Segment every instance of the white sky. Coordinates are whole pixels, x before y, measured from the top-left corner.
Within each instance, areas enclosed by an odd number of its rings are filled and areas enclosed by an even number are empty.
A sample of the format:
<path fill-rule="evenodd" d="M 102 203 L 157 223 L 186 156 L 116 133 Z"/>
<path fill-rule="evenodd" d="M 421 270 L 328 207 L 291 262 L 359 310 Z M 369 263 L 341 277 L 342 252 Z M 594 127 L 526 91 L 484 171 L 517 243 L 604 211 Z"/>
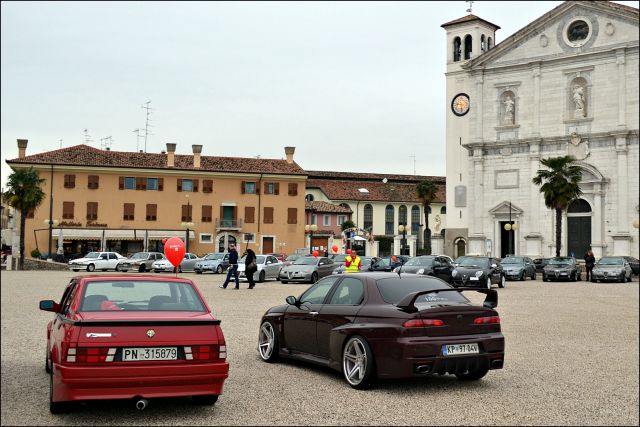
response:
<path fill-rule="evenodd" d="M 88 129 L 94 147 L 101 148 L 101 138 L 112 136 L 112 151 L 134 151 L 137 143 L 134 129 L 145 127 L 144 102 L 151 100 L 153 134 L 148 137 L 147 152 L 161 152 L 169 141 L 177 144 L 177 154 L 191 154 L 191 144 L 203 144 L 203 155 L 284 158 L 284 146 L 296 146 L 295 161 L 304 169 L 409 174 L 416 173 L 422 175 L 445 175 L 445 116 L 449 100 L 445 99 L 446 44 L 443 23 L 465 16 L 468 5 L 465 1 L 445 2 L 13 2 L 1 2 L 1 127 L 2 187 L 11 171 L 4 160 L 18 157 L 16 139 L 29 139 L 27 155 L 60 148 L 85 143 L 84 128 Z M 495 36 L 498 43 L 562 2 L 537 2 L 508 2 L 476 1 L 472 13 L 501 27 Z M 638 1 L 618 2 L 638 8 Z"/>

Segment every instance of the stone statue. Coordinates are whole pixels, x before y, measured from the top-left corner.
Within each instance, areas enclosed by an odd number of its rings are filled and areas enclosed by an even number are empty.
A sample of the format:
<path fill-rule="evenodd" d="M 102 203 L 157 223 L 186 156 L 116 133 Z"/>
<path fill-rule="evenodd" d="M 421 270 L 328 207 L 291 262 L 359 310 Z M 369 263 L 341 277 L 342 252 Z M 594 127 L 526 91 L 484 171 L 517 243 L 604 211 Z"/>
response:
<path fill-rule="evenodd" d="M 584 108 L 585 105 L 584 88 L 580 85 L 575 84 L 573 88 L 573 101 L 575 105 L 574 118 L 578 119 L 586 116 Z"/>
<path fill-rule="evenodd" d="M 514 124 L 514 103 L 515 105 L 513 98 L 509 96 L 507 96 L 503 102 L 505 108 L 503 118 L 503 123 L 509 125 Z"/>

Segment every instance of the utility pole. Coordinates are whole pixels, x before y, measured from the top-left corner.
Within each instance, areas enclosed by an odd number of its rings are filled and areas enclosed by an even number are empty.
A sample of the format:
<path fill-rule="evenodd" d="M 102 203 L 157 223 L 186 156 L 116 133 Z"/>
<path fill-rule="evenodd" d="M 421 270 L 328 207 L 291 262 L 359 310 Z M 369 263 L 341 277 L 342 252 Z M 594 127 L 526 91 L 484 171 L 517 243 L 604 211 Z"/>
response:
<path fill-rule="evenodd" d="M 413 158 L 413 174 L 416 175 L 416 158 L 415 154 L 411 156 L 408 157 Z"/>
<path fill-rule="evenodd" d="M 152 102 L 151 101 L 147 101 L 141 108 L 145 109 L 146 111 L 145 133 L 144 138 L 144 151 L 146 154 L 147 150 L 147 140 L 149 134 L 150 136 L 149 129 L 149 123 L 150 119 L 149 118 L 152 110 L 150 106 L 148 105 Z"/>

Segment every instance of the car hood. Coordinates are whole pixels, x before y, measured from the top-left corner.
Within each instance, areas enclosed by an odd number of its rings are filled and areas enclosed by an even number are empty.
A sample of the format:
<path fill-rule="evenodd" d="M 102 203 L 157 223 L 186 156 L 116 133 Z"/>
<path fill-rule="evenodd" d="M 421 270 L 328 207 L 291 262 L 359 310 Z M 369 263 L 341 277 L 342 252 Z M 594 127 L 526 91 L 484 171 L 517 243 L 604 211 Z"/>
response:
<path fill-rule="evenodd" d="M 521 270 L 525 268 L 525 266 L 523 265 L 511 264 L 503 264 L 502 266 L 505 271 Z"/>
<path fill-rule="evenodd" d="M 418 266 L 408 266 L 404 265 L 403 267 L 402 265 L 401 272 L 404 273 L 409 273 L 416 274 L 419 270 L 423 269 L 425 274 L 426 273 L 432 271 L 432 267 Z"/>
<path fill-rule="evenodd" d="M 485 274 L 490 270 L 487 268 L 478 268 L 462 267 L 458 267 L 454 270 L 457 270 L 458 274 L 469 275 L 475 275 L 476 272 L 481 271 Z M 403 270 L 404 272 L 404 268 L 403 266 Z"/>
<path fill-rule="evenodd" d="M 80 258 L 70 261 L 71 264 L 76 263 L 88 262 L 93 261 L 97 261 L 101 259 L 99 258 Z"/>
<path fill-rule="evenodd" d="M 560 270 L 558 271 L 565 270 L 573 270 L 574 268 L 574 266 L 570 265 L 546 265 L 544 268 L 545 271 L 553 271 Z"/>
<path fill-rule="evenodd" d="M 606 271 L 619 271 L 624 269 L 624 267 L 620 265 L 617 266 L 613 265 L 606 265 L 600 266 L 596 265 L 594 268 L 594 270 Z"/>
<path fill-rule="evenodd" d="M 291 265 L 283 268 L 284 273 L 285 272 L 293 272 L 298 271 L 307 272 L 315 270 L 316 266 L 310 265 Z"/>

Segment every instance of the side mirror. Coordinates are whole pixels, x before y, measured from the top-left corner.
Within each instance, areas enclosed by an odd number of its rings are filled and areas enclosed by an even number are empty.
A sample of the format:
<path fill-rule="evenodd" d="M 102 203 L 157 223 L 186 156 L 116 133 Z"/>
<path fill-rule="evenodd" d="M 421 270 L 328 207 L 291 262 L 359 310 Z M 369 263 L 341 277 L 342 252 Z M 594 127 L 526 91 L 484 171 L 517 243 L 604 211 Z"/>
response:
<path fill-rule="evenodd" d="M 290 305 L 297 305 L 297 300 L 295 296 L 289 296 L 284 300 Z"/>
<path fill-rule="evenodd" d="M 41 300 L 39 303 L 39 309 L 44 311 L 57 312 L 59 308 L 58 304 L 56 303 L 52 300 Z"/>

